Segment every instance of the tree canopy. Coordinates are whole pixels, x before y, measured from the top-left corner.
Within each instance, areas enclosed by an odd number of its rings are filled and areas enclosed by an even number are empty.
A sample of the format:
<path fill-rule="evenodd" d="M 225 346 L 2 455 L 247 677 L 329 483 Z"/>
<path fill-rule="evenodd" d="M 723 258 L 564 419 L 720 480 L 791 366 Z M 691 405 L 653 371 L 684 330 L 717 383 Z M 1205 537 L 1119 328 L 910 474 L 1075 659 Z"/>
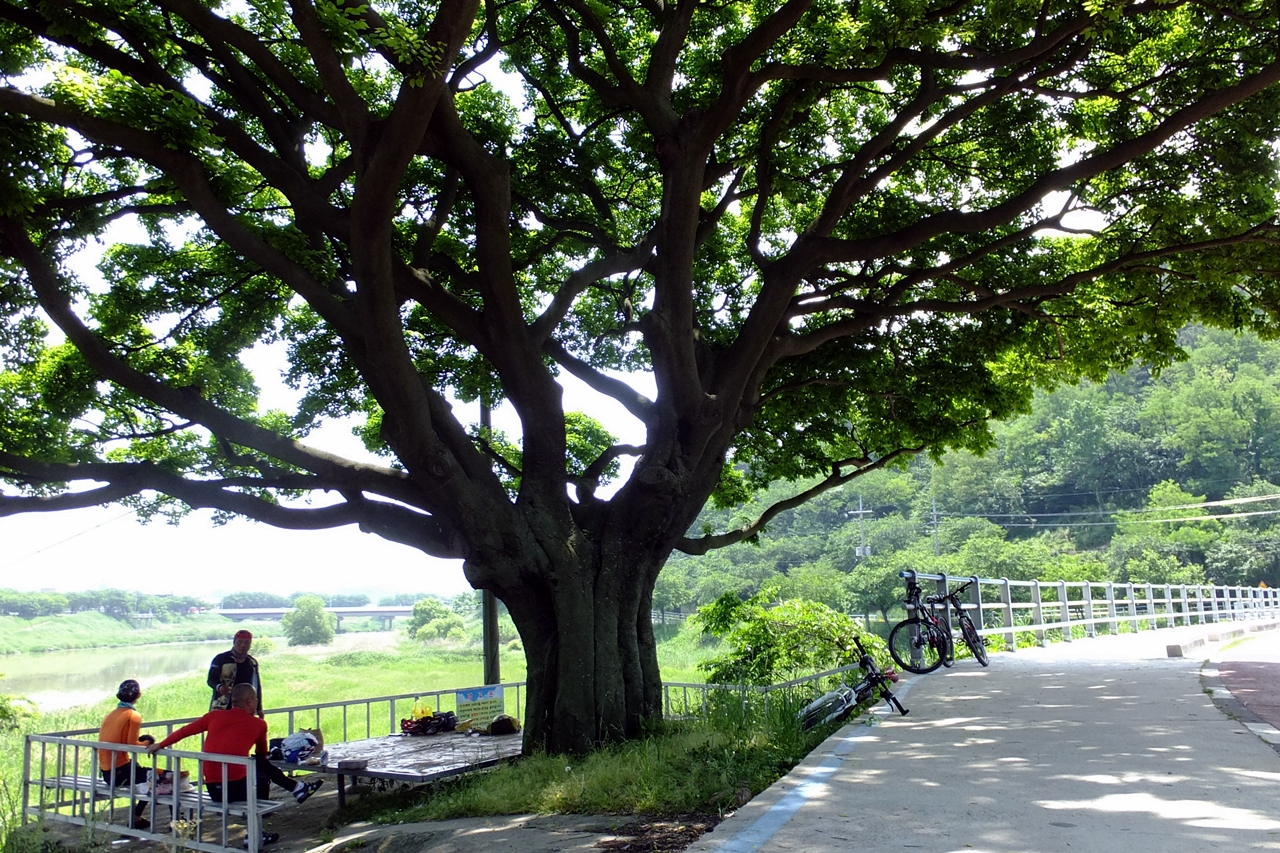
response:
<path fill-rule="evenodd" d="M 0 311 L 1 514 L 124 502 L 149 515 L 205 507 L 299 530 L 350 524 L 433 555 L 463 558 L 468 580 L 505 601 L 528 649 L 527 746 L 562 751 L 633 734 L 662 707 L 649 611 L 658 570 L 674 548 L 698 554 L 751 536 L 780 509 L 915 452 L 991 446 L 988 420 L 1025 411 L 1035 390 L 1132 362 L 1169 360 L 1176 330 L 1192 319 L 1273 333 L 1276 316 L 1277 7 L 1259 2 L 848 3 L 549 0 L 411 2 L 0 0 Z M 736 530 L 688 531 L 708 496 L 729 505 L 775 478 L 822 477 Z M 620 444 L 590 415 L 566 411 L 557 377 L 563 371 L 617 402 L 643 427 L 643 444 Z M 264 343 L 283 346 L 301 402 L 293 412 L 263 411 L 244 353 Z M 378 463 L 336 457 L 304 443 L 321 422 L 353 415 Z M 512 405 L 522 434 L 506 438 L 462 412 L 471 403 Z M 108 241 L 97 281 L 75 269 L 77 252 L 96 238 Z M 600 491 L 626 457 L 635 465 L 609 496 Z M 523 89 L 515 103 L 496 84 L 499 67 Z M 627 373 L 651 373 L 656 395 L 639 394 Z"/>

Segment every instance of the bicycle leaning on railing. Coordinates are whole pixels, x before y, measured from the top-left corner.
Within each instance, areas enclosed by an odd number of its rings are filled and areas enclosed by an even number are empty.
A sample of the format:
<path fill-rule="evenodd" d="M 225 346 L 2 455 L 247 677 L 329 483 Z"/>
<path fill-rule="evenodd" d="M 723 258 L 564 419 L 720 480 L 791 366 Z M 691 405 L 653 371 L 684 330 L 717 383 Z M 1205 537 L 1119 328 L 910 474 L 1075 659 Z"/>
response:
<path fill-rule="evenodd" d="M 888 642 L 890 653 L 897 664 L 907 671 L 924 674 L 943 666 L 950 667 L 954 662 L 954 643 L 949 626 L 933 606 L 939 604 L 954 609 L 962 638 L 976 660 L 983 666 L 988 666 L 989 660 L 985 643 L 959 599 L 959 595 L 971 585 L 972 580 L 944 594 L 927 596 L 921 602 L 921 587 L 912 579 L 908 579 L 905 605 L 914 615 L 897 624 L 891 631 Z"/>
<path fill-rule="evenodd" d="M 808 730 L 818 725 L 843 720 L 860 705 L 878 695 L 903 716 L 910 713 L 893 694 L 889 685 L 898 680 L 895 670 L 881 670 L 856 636 L 854 639 L 860 654 L 858 663 L 865 676 L 858 684 L 852 686 L 844 685 L 818 698 L 798 712 L 797 717 L 803 730 Z"/>
<path fill-rule="evenodd" d="M 989 660 L 987 649 L 984 641 L 969 615 L 963 608 L 959 595 L 971 586 L 974 581 L 970 580 L 944 595 L 935 597 L 945 600 L 955 612 L 962 638 L 977 662 L 982 666 L 988 666 Z"/>
<path fill-rule="evenodd" d="M 888 644 L 890 653 L 895 662 L 906 671 L 922 674 L 931 672 L 943 665 L 951 666 L 954 661 L 952 637 L 947 625 L 931 605 L 938 601 L 937 596 L 929 596 L 922 604 L 920 587 L 913 578 L 908 578 L 907 585 L 906 608 L 912 615 L 895 625 L 889 636 Z"/>

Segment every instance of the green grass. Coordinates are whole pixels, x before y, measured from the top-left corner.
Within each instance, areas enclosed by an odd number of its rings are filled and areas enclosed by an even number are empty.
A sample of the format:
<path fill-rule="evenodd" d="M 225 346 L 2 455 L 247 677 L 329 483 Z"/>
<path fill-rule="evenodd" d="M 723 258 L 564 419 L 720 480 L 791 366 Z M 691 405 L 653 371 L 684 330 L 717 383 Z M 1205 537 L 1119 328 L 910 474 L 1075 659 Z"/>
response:
<path fill-rule="evenodd" d="M 774 694 L 767 712 L 759 701 L 746 710 L 736 699 L 726 702 L 706 721 L 668 723 L 644 738 L 604 748 L 584 757 L 534 756 L 484 774 L 448 780 L 421 791 L 364 797 L 333 818 L 342 824 L 359 820 L 394 823 L 472 816 L 531 813 L 642 814 L 657 816 L 726 811 L 738 807 L 792 768 L 837 726 L 800 732 L 794 714 L 809 696 Z"/>

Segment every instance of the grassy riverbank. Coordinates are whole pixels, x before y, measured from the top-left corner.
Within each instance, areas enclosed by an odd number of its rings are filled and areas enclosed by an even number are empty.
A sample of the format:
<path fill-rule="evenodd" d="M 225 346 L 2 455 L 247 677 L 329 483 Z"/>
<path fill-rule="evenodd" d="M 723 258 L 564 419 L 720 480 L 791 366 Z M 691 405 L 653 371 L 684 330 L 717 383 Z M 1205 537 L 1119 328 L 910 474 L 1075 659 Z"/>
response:
<path fill-rule="evenodd" d="M 168 623 L 155 622 L 149 625 L 136 625 L 96 612 L 77 613 L 27 619 L 10 616 L 0 616 L 0 655 L 74 649 L 107 648 L 213 640 L 228 640 L 238 627 L 247 627 L 256 633 L 280 634 L 279 622 L 249 623 L 236 623 L 224 617 L 212 614 L 193 614 Z M 0 658 L 0 673 L 4 661 Z"/>

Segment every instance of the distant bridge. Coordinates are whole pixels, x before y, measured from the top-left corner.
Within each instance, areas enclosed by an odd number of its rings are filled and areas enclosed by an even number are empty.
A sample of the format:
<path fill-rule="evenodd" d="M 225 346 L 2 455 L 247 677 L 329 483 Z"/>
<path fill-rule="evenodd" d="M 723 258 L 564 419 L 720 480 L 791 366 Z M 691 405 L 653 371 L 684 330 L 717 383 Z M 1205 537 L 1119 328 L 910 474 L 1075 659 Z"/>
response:
<path fill-rule="evenodd" d="M 341 622 L 343 618 L 377 618 L 381 620 L 385 631 L 393 627 L 394 618 L 412 615 L 413 606 L 384 606 L 368 605 L 355 607 L 326 607 L 324 611 L 336 614 L 338 621 L 336 630 L 341 631 Z M 293 607 L 280 607 L 276 608 L 252 608 L 216 609 L 212 612 L 238 622 L 249 620 L 279 620 L 287 613 L 293 611 Z M 665 624 L 669 621 L 684 621 L 688 614 L 678 612 L 653 610 L 651 617 L 654 624 Z"/>
<path fill-rule="evenodd" d="M 325 607 L 325 611 L 334 614 L 337 618 L 337 629 L 341 632 L 341 623 L 344 618 L 377 618 L 381 620 L 385 630 L 391 630 L 395 618 L 409 616 L 413 610 L 413 606 L 387 606 L 368 605 L 345 607 Z M 280 620 L 285 614 L 294 611 L 293 607 L 280 607 L 276 608 L 250 608 L 218 609 L 213 612 L 237 622 L 249 620 Z"/>

